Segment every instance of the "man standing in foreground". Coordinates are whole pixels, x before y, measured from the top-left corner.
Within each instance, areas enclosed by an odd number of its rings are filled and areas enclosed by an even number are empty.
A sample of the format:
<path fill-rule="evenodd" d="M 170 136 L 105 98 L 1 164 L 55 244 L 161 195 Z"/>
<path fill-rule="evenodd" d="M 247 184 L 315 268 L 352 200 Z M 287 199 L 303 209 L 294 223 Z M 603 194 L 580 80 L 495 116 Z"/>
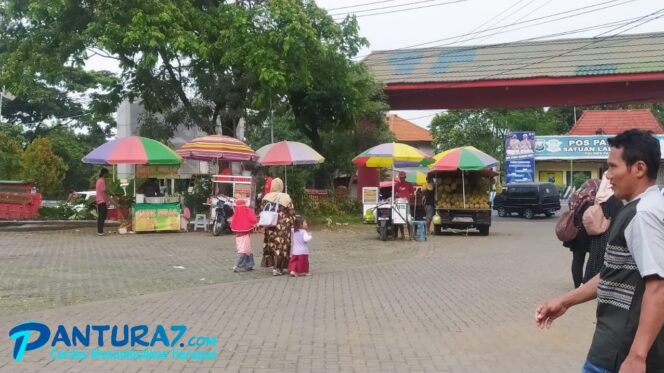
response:
<path fill-rule="evenodd" d="M 610 150 L 607 176 L 617 197 L 624 200 L 626 204 L 611 224 L 608 243 L 603 266 L 599 274 L 580 287 L 561 296 L 543 303 L 536 310 L 536 322 L 540 328 L 547 327 L 571 307 L 597 298 L 597 323 L 592 343 L 583 369 L 583 373 L 656 373 L 664 372 L 664 262 L 664 199 L 655 185 L 661 157 L 659 143 L 649 132 L 631 129 L 609 139 Z"/>
<path fill-rule="evenodd" d="M 399 198 L 404 199 L 410 203 L 414 194 L 414 188 L 412 184 L 406 180 L 406 174 L 404 171 L 400 171 L 398 175 L 398 179 L 394 183 L 394 188 L 395 198 Z M 406 222 L 405 226 L 407 226 L 409 234 L 409 239 L 412 239 L 412 234 L 410 226 L 410 215 L 408 211 L 407 213 Z M 404 225 L 398 225 L 402 240 L 405 239 Z"/>

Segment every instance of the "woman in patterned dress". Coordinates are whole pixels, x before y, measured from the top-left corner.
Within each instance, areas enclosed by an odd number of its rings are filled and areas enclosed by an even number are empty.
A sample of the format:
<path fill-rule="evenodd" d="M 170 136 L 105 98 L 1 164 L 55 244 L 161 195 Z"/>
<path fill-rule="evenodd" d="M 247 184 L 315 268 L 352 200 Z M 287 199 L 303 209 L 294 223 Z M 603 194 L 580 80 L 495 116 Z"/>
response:
<path fill-rule="evenodd" d="M 283 181 L 279 177 L 272 180 L 270 192 L 262 198 L 261 211 L 267 203 L 278 204 L 278 221 L 276 227 L 265 227 L 264 240 L 263 257 L 260 266 L 268 268 L 273 267 L 273 276 L 278 276 L 287 273 L 287 269 L 290 257 L 292 227 L 295 218 L 294 207 L 291 198 L 287 193 L 283 193 L 284 187 Z"/>

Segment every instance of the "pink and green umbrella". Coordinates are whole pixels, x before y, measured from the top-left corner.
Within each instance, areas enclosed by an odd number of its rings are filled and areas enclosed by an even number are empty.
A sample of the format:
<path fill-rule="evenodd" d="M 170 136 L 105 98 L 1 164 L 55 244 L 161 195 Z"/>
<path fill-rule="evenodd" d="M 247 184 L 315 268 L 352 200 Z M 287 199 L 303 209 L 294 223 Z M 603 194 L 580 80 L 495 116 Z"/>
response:
<path fill-rule="evenodd" d="M 180 165 L 181 159 L 176 152 L 158 141 L 143 137 L 135 136 L 130 136 L 107 142 L 93 150 L 83 158 L 83 163 L 94 164 L 105 164 L 109 165 L 120 164 L 163 165 Z"/>
<path fill-rule="evenodd" d="M 309 146 L 300 142 L 288 141 L 281 141 L 281 142 L 269 144 L 262 147 L 256 151 L 258 158 L 258 163 L 264 166 L 277 166 L 300 165 L 320 164 L 324 162 L 325 158 Z"/>
<path fill-rule="evenodd" d="M 431 170 L 440 171 L 454 171 L 458 170 L 467 171 L 478 171 L 495 165 L 499 163 L 499 161 L 487 154 L 471 146 L 462 147 L 451 149 L 440 153 L 434 156 L 434 163 L 429 166 Z"/>

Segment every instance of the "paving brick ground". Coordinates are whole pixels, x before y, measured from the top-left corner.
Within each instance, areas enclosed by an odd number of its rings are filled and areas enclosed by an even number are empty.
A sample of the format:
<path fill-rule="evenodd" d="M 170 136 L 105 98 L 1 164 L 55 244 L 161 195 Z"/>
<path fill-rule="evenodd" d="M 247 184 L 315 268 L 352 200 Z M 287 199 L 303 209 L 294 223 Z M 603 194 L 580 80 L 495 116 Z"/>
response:
<path fill-rule="evenodd" d="M 540 300 L 569 289 L 571 282 L 569 273 L 570 253 L 554 240 L 552 220 L 527 221 L 514 218 L 497 220 L 489 237 L 443 236 L 421 243 L 395 242 L 383 250 L 369 226 L 351 234 L 334 233 L 316 234 L 320 239 L 321 262 L 312 259 L 313 275 L 305 278 L 272 277 L 265 271 L 256 271 L 253 278 L 207 285 L 130 297 L 132 290 L 107 292 L 114 299 L 9 315 L 0 318 L 0 372 L 80 372 L 84 371 L 167 372 L 578 372 L 589 344 L 594 323 L 594 303 L 578 307 L 545 331 L 534 328 L 533 309 Z M 200 234 L 190 245 L 189 256 L 168 257 L 179 253 L 180 235 L 160 235 L 94 239 L 85 235 L 50 234 L 47 246 L 34 244 L 43 237 L 6 234 L 0 236 L 2 290 L 25 296 L 50 293 L 53 298 L 43 298 L 44 307 L 71 294 L 90 293 L 89 299 L 105 298 L 104 289 L 139 289 L 145 293 L 196 281 L 199 273 L 187 275 L 188 271 L 157 270 L 152 266 L 183 265 L 188 269 L 200 266 L 227 273 L 228 262 L 205 247 L 209 238 Z M 211 361 L 120 362 L 116 361 L 52 361 L 47 348 L 27 353 L 23 362 L 12 361 L 8 329 L 27 318 L 53 325 L 116 324 L 186 324 L 193 335 L 218 336 L 218 359 Z M 83 268 L 87 262 L 96 267 L 129 266 L 127 270 L 91 272 L 69 270 L 69 264 L 81 258 L 73 268 Z M 350 253 L 372 253 L 325 264 L 322 251 L 338 249 L 336 260 Z M 32 279 L 43 275 L 46 280 L 23 283 L 18 279 L 24 270 Z M 159 259 L 148 258 L 140 252 L 160 252 Z M 12 249 L 8 242 L 23 245 L 24 250 Z M 5 262 L 21 263 L 20 270 Z M 72 284 L 85 290 L 71 289 Z M 71 254 L 72 247 L 82 247 Z"/>
<path fill-rule="evenodd" d="M 197 286 L 271 277 L 270 271 L 256 271 L 245 273 L 234 273 L 230 270 L 233 265 L 235 243 L 232 235 L 216 237 L 202 232 L 182 234 L 151 234 L 95 236 L 93 228 L 77 230 L 22 233 L 0 232 L 0 316 L 86 302 L 124 297 Z M 348 245 L 348 237 L 356 237 L 358 227 L 334 227 L 336 233 L 328 230 L 316 232 L 312 260 L 316 272 L 326 272 L 367 264 L 408 258 L 416 252 L 417 244 L 403 242 L 396 245 L 381 245 L 377 240 L 367 240 L 360 250 Z M 253 235 L 252 242 L 258 266 L 262 253 L 262 235 Z M 366 227 L 359 227 L 360 232 L 367 233 Z"/>

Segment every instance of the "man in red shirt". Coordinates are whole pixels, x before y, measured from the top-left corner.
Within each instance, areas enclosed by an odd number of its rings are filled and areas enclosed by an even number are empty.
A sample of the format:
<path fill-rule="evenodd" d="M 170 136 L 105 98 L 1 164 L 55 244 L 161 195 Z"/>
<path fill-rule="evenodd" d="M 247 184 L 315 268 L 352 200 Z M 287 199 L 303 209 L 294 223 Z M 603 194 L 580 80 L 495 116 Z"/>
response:
<path fill-rule="evenodd" d="M 407 200 L 410 202 L 414 192 L 414 188 L 412 184 L 406 180 L 406 173 L 402 171 L 399 173 L 397 181 L 396 180 L 394 184 L 395 192 L 395 198 L 402 198 Z"/>
<path fill-rule="evenodd" d="M 394 188 L 395 198 L 401 198 L 406 199 L 410 203 L 414 193 L 414 188 L 412 184 L 406 180 L 406 173 L 402 171 L 398 174 L 398 179 L 394 183 Z M 401 238 L 405 240 L 404 225 L 399 225 L 399 230 L 401 233 Z M 412 238 L 409 222 L 408 224 L 409 238 Z"/>

